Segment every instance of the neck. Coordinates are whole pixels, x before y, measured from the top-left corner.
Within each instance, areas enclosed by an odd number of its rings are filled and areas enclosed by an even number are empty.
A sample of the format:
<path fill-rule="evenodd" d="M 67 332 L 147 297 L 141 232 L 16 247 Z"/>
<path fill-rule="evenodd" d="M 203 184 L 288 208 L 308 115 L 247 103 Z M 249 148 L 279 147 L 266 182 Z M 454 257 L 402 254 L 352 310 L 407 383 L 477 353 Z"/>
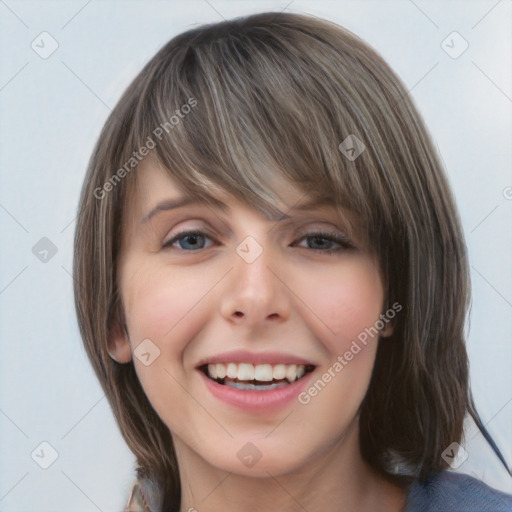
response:
<path fill-rule="evenodd" d="M 238 512 L 245 509 L 255 512 L 295 512 L 299 510 L 330 512 L 375 512 L 400 512 L 405 505 L 405 492 L 398 485 L 376 473 L 361 457 L 358 440 L 358 422 L 356 421 L 347 430 L 343 439 L 337 441 L 326 447 L 322 453 L 309 454 L 297 467 L 268 471 L 262 476 L 255 477 L 220 469 L 211 465 L 177 438 L 174 442 L 179 463 L 182 493 L 180 512 L 207 510 L 211 512 Z"/>

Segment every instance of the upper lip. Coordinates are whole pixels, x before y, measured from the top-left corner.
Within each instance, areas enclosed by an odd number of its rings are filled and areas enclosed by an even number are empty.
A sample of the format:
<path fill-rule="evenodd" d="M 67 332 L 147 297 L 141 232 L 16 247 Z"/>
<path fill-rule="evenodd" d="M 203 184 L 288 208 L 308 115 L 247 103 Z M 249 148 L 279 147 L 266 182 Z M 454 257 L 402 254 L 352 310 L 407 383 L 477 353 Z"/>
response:
<path fill-rule="evenodd" d="M 236 350 L 234 351 L 226 352 L 205 358 L 198 363 L 197 368 L 208 364 L 223 363 L 232 363 L 269 364 L 292 364 L 316 366 L 315 363 L 303 358 L 290 354 L 278 352 L 252 352 L 245 350 Z"/>

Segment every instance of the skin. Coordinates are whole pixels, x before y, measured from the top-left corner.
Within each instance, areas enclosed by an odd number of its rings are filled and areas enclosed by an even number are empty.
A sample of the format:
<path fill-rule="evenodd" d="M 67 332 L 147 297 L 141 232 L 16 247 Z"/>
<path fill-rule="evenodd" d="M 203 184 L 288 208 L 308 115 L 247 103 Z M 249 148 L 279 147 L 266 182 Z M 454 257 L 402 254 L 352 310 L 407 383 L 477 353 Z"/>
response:
<path fill-rule="evenodd" d="M 398 512 L 404 507 L 404 490 L 373 472 L 360 455 L 358 435 L 358 410 L 369 384 L 377 347 L 376 336 L 305 406 L 295 400 L 278 411 L 247 412 L 220 401 L 209 392 L 195 367 L 201 359 L 231 350 L 276 351 L 293 354 L 314 362 L 316 379 L 329 369 L 364 329 L 374 325 L 384 311 L 383 283 L 375 260 L 352 235 L 353 248 L 345 248 L 334 242 L 304 237 L 309 231 L 329 229 L 344 234 L 348 230 L 332 209 L 324 208 L 299 213 L 290 208 L 305 195 L 288 184 L 274 183 L 283 201 L 279 208 L 293 217 L 290 221 L 272 222 L 221 190 L 214 193 L 231 208 L 227 212 L 196 204 L 156 214 L 149 222 L 140 220 L 161 201 L 181 196 L 181 191 L 167 173 L 156 165 L 145 163 L 138 171 L 138 192 L 125 210 L 118 280 L 126 321 L 125 329 L 118 325 L 113 328 L 109 342 L 109 354 L 122 364 L 133 360 L 138 377 L 154 409 L 172 433 L 179 463 L 182 488 L 182 512 L 194 507 L 197 511 L 321 511 Z M 264 249 L 260 256 L 250 264 L 240 257 L 235 248 L 249 235 Z M 161 354 L 147 367 L 132 352 L 144 339 L 151 339 Z M 251 468 L 242 464 L 236 453 L 249 442 L 255 444 L 263 457 Z M 202 230 L 207 238 L 182 238 L 166 249 L 161 246 L 187 228 Z M 380 337 L 390 336 L 393 326 L 387 324 Z M 329 255 L 324 248 L 339 248 Z"/>

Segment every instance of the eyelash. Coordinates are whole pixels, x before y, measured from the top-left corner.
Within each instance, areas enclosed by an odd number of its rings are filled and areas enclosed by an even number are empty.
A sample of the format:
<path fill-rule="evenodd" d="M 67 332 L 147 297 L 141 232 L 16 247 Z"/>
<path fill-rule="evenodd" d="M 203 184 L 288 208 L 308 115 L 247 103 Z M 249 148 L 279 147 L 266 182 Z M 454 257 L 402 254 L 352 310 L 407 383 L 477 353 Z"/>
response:
<path fill-rule="evenodd" d="M 347 237 L 336 232 L 316 231 L 312 231 L 304 234 L 298 241 L 308 238 L 314 238 L 327 240 L 338 244 L 342 247 L 335 249 L 316 249 L 306 248 L 316 252 L 320 252 L 330 254 L 338 253 L 348 249 L 355 248 L 350 242 Z M 171 250 L 174 243 L 189 236 L 204 236 L 213 240 L 213 238 L 209 236 L 204 232 L 200 230 L 186 230 L 176 234 L 173 238 L 162 245 L 162 249 Z M 198 250 L 192 250 L 180 249 L 184 252 L 197 252 Z"/>

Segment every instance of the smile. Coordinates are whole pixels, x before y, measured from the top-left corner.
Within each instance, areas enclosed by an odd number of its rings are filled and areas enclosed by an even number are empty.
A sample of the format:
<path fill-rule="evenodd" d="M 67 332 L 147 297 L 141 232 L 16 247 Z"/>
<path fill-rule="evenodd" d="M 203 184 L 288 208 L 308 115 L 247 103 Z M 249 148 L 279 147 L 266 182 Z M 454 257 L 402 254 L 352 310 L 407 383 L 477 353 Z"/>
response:
<path fill-rule="evenodd" d="M 247 390 L 264 391 L 286 386 L 300 379 L 306 374 L 314 370 L 314 366 L 310 365 L 296 364 L 260 364 L 254 365 L 250 363 L 237 363 L 231 362 L 226 364 L 220 363 L 204 365 L 200 368 L 208 378 L 220 384 L 242 390 Z"/>

